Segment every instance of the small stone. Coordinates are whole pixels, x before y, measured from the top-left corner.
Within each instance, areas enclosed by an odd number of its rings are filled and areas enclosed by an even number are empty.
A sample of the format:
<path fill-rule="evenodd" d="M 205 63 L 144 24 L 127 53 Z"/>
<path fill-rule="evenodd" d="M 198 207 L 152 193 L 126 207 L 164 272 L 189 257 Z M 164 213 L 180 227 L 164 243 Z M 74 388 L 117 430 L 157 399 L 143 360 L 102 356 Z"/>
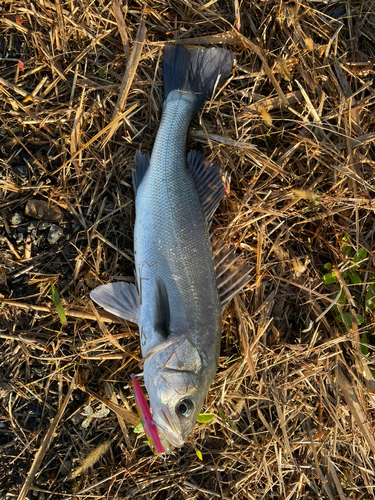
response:
<path fill-rule="evenodd" d="M 61 221 L 63 213 L 57 205 L 48 202 L 43 200 L 38 200 L 34 199 L 27 202 L 25 209 L 25 214 L 31 217 L 46 220 Z"/>
<path fill-rule="evenodd" d="M 27 421 L 27 426 L 32 429 L 34 429 L 36 428 L 38 423 L 38 419 L 35 417 L 29 417 Z"/>
<path fill-rule="evenodd" d="M 58 226 L 52 223 L 47 237 L 48 241 L 50 244 L 54 244 L 57 243 L 57 242 L 63 234 L 63 230 Z"/>
<path fill-rule="evenodd" d="M 66 459 L 61 464 L 58 472 L 59 474 L 60 475 L 67 476 L 71 470 L 72 468 L 72 460 Z"/>
<path fill-rule="evenodd" d="M 6 382 L 2 381 L 0 383 L 0 399 L 2 399 L 6 397 L 10 391 L 11 389 L 10 385 Z"/>
<path fill-rule="evenodd" d="M 27 229 L 27 232 L 31 233 L 32 231 L 36 230 L 37 226 L 37 223 L 33 221 L 32 221 L 29 225 Z"/>
<path fill-rule="evenodd" d="M 27 166 L 23 165 L 13 166 L 12 170 L 15 175 L 22 178 L 27 178 L 28 176 L 28 170 Z"/>
<path fill-rule="evenodd" d="M 74 425 L 79 425 L 84 419 L 79 413 L 75 413 L 71 418 L 71 420 Z"/>
<path fill-rule="evenodd" d="M 22 223 L 23 219 L 23 217 L 17 212 L 15 213 L 14 213 L 11 219 L 11 224 L 16 226 Z"/>
<path fill-rule="evenodd" d="M 43 372 L 42 368 L 38 367 L 39 366 L 35 366 L 31 368 L 31 372 L 35 374 L 39 377 L 41 377 L 43 376 Z M 36 407 L 32 405 L 29 405 L 29 411 L 34 411 Z"/>
<path fill-rule="evenodd" d="M 17 245 L 21 244 L 23 242 L 24 236 L 23 234 L 19 232 L 17 235 L 16 242 Z"/>

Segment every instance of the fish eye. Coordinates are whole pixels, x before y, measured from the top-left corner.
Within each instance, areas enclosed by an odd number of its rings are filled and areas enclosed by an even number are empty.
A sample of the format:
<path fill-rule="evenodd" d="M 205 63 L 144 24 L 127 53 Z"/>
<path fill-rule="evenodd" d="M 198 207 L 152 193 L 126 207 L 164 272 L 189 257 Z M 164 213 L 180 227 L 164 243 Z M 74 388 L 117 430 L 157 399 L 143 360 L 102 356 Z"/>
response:
<path fill-rule="evenodd" d="M 190 415 L 194 409 L 194 402 L 189 399 L 183 399 L 177 403 L 176 408 L 177 414 L 180 416 L 186 417 L 190 416 Z"/>

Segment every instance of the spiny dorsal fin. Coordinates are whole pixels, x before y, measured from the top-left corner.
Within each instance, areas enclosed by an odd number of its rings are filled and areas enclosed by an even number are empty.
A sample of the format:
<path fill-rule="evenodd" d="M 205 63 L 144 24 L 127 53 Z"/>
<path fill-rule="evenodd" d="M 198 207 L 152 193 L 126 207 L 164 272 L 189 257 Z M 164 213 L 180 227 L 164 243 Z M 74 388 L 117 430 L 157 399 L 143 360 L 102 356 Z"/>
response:
<path fill-rule="evenodd" d="M 206 217 L 207 225 L 210 226 L 212 217 L 224 195 L 230 182 L 230 176 L 217 164 L 206 159 L 201 153 L 194 151 L 190 151 L 187 157 L 187 165 L 192 174 L 202 208 Z"/>
<path fill-rule="evenodd" d="M 142 154 L 138 149 L 136 152 L 134 163 L 132 167 L 133 168 L 132 173 L 133 188 L 136 196 L 137 191 L 149 166 L 150 158 L 150 154 Z"/>
<path fill-rule="evenodd" d="M 170 312 L 168 296 L 167 290 L 165 284 L 161 278 L 156 278 L 155 304 L 154 321 L 154 329 L 165 338 L 169 337 L 170 331 Z"/>
<path fill-rule="evenodd" d="M 130 322 L 137 324 L 138 320 L 139 302 L 139 297 L 137 289 L 134 284 L 126 282 L 118 282 L 100 286 L 91 291 L 90 296 L 91 299 L 102 307 L 107 311 Z"/>
<path fill-rule="evenodd" d="M 219 292 L 222 308 L 237 294 L 240 293 L 253 277 L 250 273 L 251 269 L 241 254 L 237 254 L 231 246 L 220 240 L 214 237 L 211 237 L 211 242 Z"/>

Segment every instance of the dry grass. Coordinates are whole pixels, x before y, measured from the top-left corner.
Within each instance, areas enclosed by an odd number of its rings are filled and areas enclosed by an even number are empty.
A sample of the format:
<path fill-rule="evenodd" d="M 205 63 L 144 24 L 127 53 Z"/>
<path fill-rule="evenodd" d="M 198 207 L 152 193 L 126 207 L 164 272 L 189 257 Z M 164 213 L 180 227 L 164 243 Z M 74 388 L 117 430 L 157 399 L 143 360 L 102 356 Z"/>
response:
<path fill-rule="evenodd" d="M 0 291 L 4 300 L 1 310 L 0 411 L 0 498 L 73 499 L 109 498 L 128 499 L 374 499 L 375 414 L 374 381 L 371 370 L 375 342 L 371 298 L 375 279 L 373 245 L 374 236 L 375 140 L 374 102 L 375 3 L 371 0 L 347 2 L 283 1 L 246 2 L 189 0 L 121 2 L 56 0 L 2 0 L 0 7 L 0 239 Z M 186 447 L 167 460 L 153 456 L 142 435 L 135 434 L 136 415 L 129 375 L 140 371 L 138 331 L 93 309 L 87 296 L 98 283 L 133 278 L 132 240 L 135 200 L 131 186 L 131 164 L 137 148 L 150 153 L 160 117 L 162 92 L 161 73 L 163 42 L 175 38 L 191 46 L 226 45 L 237 55 L 238 64 L 225 86 L 199 111 L 189 134 L 189 148 L 201 150 L 232 173 L 231 191 L 215 217 L 215 231 L 227 241 L 237 244 L 254 266 L 257 275 L 250 287 L 226 309 L 219 371 L 206 402 L 205 411 L 216 413 L 214 422 L 197 425 Z M 51 281 L 57 286 L 69 322 L 62 328 L 51 297 Z M 87 430 L 82 428 L 83 410 L 89 403 L 95 411 L 108 407 L 112 410 L 104 419 L 93 418 Z M 25 215 L 26 203 L 37 200 L 47 202 L 42 221 Z M 65 231 L 56 244 L 46 238 L 48 216 Z M 368 251 L 352 281 L 346 272 L 361 247 Z M 336 283 L 323 283 L 326 264 L 332 263 Z M 16 212 L 25 217 L 19 224 L 12 218 Z M 363 324 L 357 326 L 356 313 L 363 316 Z"/>

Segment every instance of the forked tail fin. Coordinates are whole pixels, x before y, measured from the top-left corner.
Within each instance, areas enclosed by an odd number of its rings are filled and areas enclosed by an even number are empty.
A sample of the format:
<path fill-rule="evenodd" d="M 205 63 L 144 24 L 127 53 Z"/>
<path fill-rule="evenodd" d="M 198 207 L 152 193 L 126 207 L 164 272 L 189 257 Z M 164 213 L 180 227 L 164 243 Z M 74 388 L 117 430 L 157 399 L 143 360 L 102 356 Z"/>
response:
<path fill-rule="evenodd" d="M 233 54 L 228 50 L 220 48 L 198 49 L 190 52 L 182 45 L 167 44 L 165 48 L 163 66 L 164 102 L 170 93 L 175 90 L 196 95 L 196 103 L 194 109 L 194 114 L 205 100 L 211 95 L 215 87 L 221 85 L 232 69 L 235 59 Z"/>

